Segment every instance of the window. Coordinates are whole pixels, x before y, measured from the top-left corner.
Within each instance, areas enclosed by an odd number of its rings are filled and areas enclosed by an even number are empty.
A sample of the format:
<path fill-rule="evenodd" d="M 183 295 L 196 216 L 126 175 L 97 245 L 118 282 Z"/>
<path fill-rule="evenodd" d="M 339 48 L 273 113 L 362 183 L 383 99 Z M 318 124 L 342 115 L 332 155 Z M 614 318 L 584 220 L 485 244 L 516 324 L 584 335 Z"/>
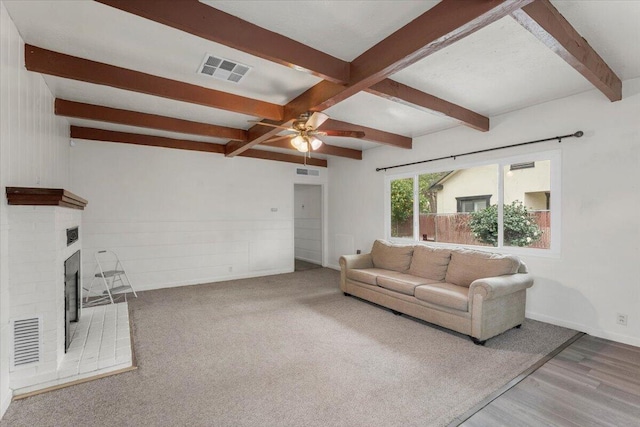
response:
<path fill-rule="evenodd" d="M 456 197 L 457 203 L 457 212 L 462 213 L 467 213 L 476 212 L 484 209 L 489 206 L 491 197 L 491 195 L 485 195 L 481 196 L 461 197 Z"/>
<path fill-rule="evenodd" d="M 387 178 L 388 192 L 387 237 L 471 246 L 491 246 L 499 248 L 507 248 L 511 251 L 536 250 L 558 251 L 559 209 L 551 209 L 559 204 L 559 151 L 553 151 L 524 156 L 508 158 L 486 164 L 478 164 L 453 170 L 439 171 L 428 171 Z"/>
<path fill-rule="evenodd" d="M 414 199 L 414 178 L 405 178 L 391 181 L 390 199 L 391 207 L 391 237 L 401 238 L 406 237 L 413 237 Z"/>

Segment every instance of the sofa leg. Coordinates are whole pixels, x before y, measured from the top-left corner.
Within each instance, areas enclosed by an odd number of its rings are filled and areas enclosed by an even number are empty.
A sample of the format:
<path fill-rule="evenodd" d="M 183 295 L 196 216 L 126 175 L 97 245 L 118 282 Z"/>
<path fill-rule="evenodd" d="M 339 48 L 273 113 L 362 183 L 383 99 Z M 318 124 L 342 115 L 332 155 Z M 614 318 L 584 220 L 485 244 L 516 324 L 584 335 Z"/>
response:
<path fill-rule="evenodd" d="M 470 336 L 471 339 L 475 345 L 485 346 L 486 340 L 482 340 L 482 341 L 474 337 Z"/>
<path fill-rule="evenodd" d="M 523 324 L 520 324 L 514 327 L 517 329 L 520 329 L 522 325 Z"/>
<path fill-rule="evenodd" d="M 346 292 L 343 292 L 344 296 L 348 297 L 352 295 Z"/>
<path fill-rule="evenodd" d="M 398 316 L 401 315 L 402 315 L 402 313 L 398 311 L 391 309 L 390 309 L 393 314 Z"/>

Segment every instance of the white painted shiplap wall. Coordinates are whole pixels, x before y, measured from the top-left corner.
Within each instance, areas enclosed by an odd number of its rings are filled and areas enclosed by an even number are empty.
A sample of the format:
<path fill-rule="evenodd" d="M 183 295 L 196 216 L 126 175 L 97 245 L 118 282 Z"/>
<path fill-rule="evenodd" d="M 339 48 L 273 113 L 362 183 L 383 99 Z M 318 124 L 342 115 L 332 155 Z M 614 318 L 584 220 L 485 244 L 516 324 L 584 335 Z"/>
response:
<path fill-rule="evenodd" d="M 78 140 L 71 149 L 73 186 L 89 203 L 83 214 L 83 277 L 87 285 L 95 268 L 93 252 L 104 248 L 111 249 L 119 255 L 136 289 L 142 290 L 202 283 L 292 271 L 294 255 L 293 238 L 293 185 L 295 165 L 247 158 L 228 158 L 215 154 L 111 143 Z"/>
<path fill-rule="evenodd" d="M 9 226 L 5 190 L 6 186 L 59 187 L 68 188 L 69 176 L 69 165 L 68 126 L 66 120 L 58 118 L 53 114 L 54 99 L 40 74 L 28 72 L 24 67 L 24 44 L 3 3 L 0 3 L 0 189 L 1 193 L 0 212 L 0 416 L 4 413 L 11 399 L 11 392 L 9 388 L 9 303 L 11 296 L 9 289 Z"/>
<path fill-rule="evenodd" d="M 322 265 L 322 187 L 319 185 L 313 185 L 295 184 L 295 196 L 294 217 L 295 225 L 295 258 Z"/>

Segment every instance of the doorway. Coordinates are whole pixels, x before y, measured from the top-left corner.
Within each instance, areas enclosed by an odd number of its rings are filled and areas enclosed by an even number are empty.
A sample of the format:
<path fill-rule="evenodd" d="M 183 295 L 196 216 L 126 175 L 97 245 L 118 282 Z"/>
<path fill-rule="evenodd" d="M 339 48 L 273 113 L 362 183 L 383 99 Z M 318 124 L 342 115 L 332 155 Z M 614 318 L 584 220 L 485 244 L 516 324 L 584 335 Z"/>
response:
<path fill-rule="evenodd" d="M 322 185 L 300 184 L 294 184 L 294 243 L 295 271 L 302 271 L 317 268 L 321 268 L 323 264 L 323 232 L 322 228 L 323 224 L 322 189 Z"/>

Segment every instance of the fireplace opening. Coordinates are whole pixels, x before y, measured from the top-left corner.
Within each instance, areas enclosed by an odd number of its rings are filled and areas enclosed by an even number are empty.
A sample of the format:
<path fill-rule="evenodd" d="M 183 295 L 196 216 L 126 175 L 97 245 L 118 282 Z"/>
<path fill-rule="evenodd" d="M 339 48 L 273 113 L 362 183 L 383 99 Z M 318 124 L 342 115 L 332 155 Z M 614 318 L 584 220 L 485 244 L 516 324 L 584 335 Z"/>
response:
<path fill-rule="evenodd" d="M 65 353 L 69 347 L 71 342 L 71 333 L 70 322 L 78 322 L 80 314 L 80 304 L 81 300 L 80 289 L 80 250 L 78 250 L 64 262 L 65 274 Z"/>

